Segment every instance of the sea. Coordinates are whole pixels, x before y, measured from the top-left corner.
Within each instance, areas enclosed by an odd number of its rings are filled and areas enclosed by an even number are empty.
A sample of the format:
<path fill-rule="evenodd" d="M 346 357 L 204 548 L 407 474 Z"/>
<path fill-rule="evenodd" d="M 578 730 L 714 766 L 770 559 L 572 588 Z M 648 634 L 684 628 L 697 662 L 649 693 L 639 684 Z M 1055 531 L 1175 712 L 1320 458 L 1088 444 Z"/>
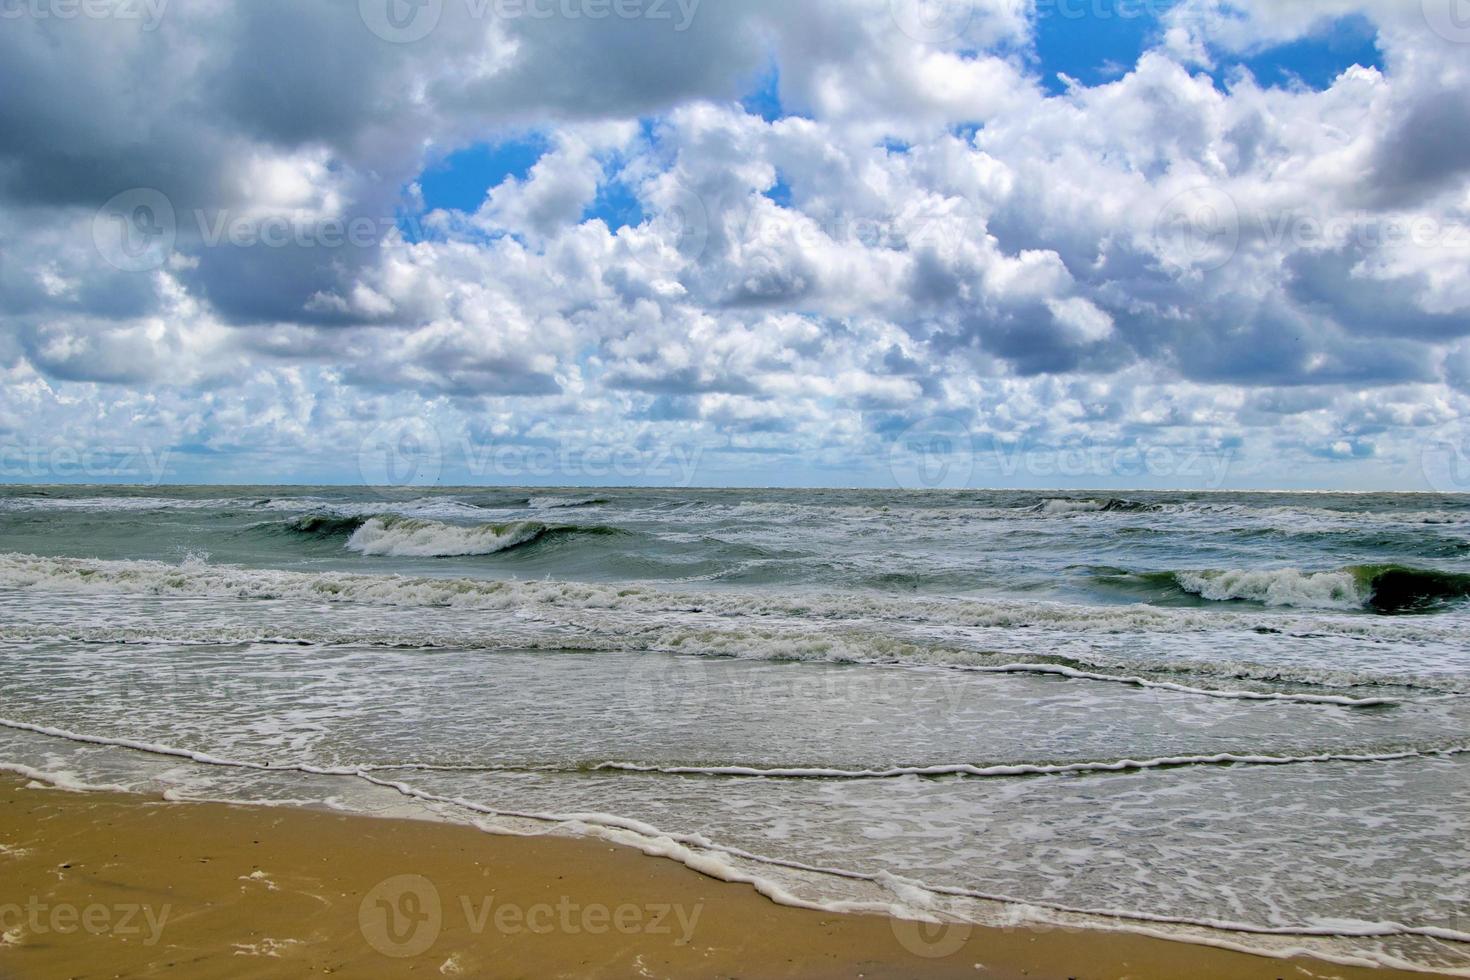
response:
<path fill-rule="evenodd" d="M 946 925 L 909 935 L 924 955 L 942 956 L 971 924 L 1125 930 L 1284 957 L 1304 952 L 1343 964 L 1377 964 L 1470 976 L 1470 496 L 1375 494 L 936 491 L 0 487 L 0 767 L 52 786 L 459 821 L 497 834 L 554 833 L 603 838 L 758 888 L 777 902 L 837 910 L 875 910 Z"/>

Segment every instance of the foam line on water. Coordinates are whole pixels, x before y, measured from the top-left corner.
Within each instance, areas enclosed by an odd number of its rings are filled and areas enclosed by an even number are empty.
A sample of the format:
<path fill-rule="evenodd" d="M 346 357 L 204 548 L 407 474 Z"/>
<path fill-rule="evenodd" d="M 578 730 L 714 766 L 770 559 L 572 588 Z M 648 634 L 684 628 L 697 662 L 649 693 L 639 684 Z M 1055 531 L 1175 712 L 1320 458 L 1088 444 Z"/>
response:
<path fill-rule="evenodd" d="M 258 627 L 227 625 L 201 627 L 153 624 L 146 627 L 35 623 L 0 623 L 0 641 L 27 642 L 58 640 L 87 645 L 240 645 L 316 647 L 357 646 L 392 649 L 467 650 L 498 652 L 645 652 L 726 660 L 724 651 L 707 654 L 689 651 L 678 630 L 607 629 L 603 635 L 593 634 L 584 624 L 574 632 L 489 632 L 458 629 L 416 628 L 404 631 L 332 627 L 293 627 L 290 633 L 269 633 Z M 1105 673 L 1109 669 L 1157 674 L 1183 674 L 1333 688 L 1392 688 L 1428 694 L 1414 696 L 1418 702 L 1470 696 L 1454 678 L 1399 677 L 1349 671 L 1335 672 L 1309 666 L 1300 670 L 1235 661 L 1186 663 L 1128 661 L 1114 665 L 1070 658 L 991 665 L 969 662 L 980 656 L 1004 661 L 1006 655 L 953 649 L 940 642 L 924 651 L 929 659 L 900 659 L 851 651 L 851 656 L 829 657 L 819 662 L 855 663 L 872 667 L 1024 674 L 1035 673 L 1129 685 L 1191 695 L 1241 700 L 1341 704 L 1351 707 L 1372 707 L 1402 702 L 1388 697 L 1362 698 L 1210 688 L 1141 677 L 1134 673 Z M 736 659 L 792 660 L 784 650 L 772 649 L 766 657 L 747 655 Z"/>
<path fill-rule="evenodd" d="M 682 656 L 703 657 L 680 649 L 665 634 L 604 636 L 558 633 L 548 637 L 521 633 L 473 636 L 424 633 L 413 635 L 359 631 L 323 633 L 313 636 L 269 636 L 251 627 L 206 630 L 120 629 L 110 627 L 99 630 L 68 625 L 54 630 L 27 625 L 0 626 L 0 640 L 34 641 L 40 639 L 60 639 L 89 644 L 128 644 L 171 643 L 203 645 L 248 643 L 269 646 L 361 645 L 394 649 L 450 649 L 458 647 L 491 651 L 546 651 L 569 652 L 637 651 Z M 1113 674 L 1053 663 L 1016 663 L 989 665 L 903 658 L 881 659 L 855 656 L 845 662 L 875 667 L 926 670 L 951 670 L 981 674 L 1050 676 L 1225 700 L 1334 706 L 1356 709 L 1397 706 L 1401 699 L 1201 687 L 1125 674 Z M 776 650 L 768 660 L 783 660 Z M 933 652 L 943 655 L 942 646 Z M 724 659 L 717 655 L 704 659 Z"/>
<path fill-rule="evenodd" d="M 910 776 L 962 776 L 982 778 L 998 778 L 1144 771 L 1148 770 L 1229 765 L 1282 766 L 1333 763 L 1386 763 L 1421 758 L 1448 757 L 1470 753 L 1470 745 L 1444 749 L 1377 754 L 1325 754 L 1309 756 L 1273 756 L 1224 753 L 1213 755 L 1163 757 L 1156 759 L 1047 765 L 1033 764 L 1014 764 L 987 766 L 952 764 L 923 767 L 899 767 L 883 770 L 852 770 L 829 768 L 761 768 L 737 766 L 689 767 L 663 767 L 611 762 L 597 766 L 597 770 L 672 775 L 693 775 L 749 778 L 878 780 Z"/>
<path fill-rule="evenodd" d="M 1198 688 L 1171 682 L 1155 681 L 1135 676 L 1106 674 L 1053 664 L 1017 664 L 995 666 L 961 666 L 957 668 L 972 672 L 1009 674 L 1024 673 L 1051 675 L 1074 679 L 1106 682 L 1213 698 L 1273 702 L 1289 702 L 1363 708 L 1390 706 L 1398 704 L 1398 700 L 1386 698 L 1356 698 L 1345 696 Z"/>

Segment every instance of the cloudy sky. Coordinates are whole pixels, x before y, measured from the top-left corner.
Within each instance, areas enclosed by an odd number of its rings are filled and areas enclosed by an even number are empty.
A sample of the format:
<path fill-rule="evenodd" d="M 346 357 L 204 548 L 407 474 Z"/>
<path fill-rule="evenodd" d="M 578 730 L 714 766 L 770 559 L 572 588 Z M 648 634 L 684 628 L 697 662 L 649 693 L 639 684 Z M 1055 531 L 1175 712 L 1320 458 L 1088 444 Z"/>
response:
<path fill-rule="evenodd" d="M 1470 488 L 1463 418 L 1470 410 L 1470 3 L 1462 0 L 235 0 L 0 0 L 0 479 L 455 483 Z"/>

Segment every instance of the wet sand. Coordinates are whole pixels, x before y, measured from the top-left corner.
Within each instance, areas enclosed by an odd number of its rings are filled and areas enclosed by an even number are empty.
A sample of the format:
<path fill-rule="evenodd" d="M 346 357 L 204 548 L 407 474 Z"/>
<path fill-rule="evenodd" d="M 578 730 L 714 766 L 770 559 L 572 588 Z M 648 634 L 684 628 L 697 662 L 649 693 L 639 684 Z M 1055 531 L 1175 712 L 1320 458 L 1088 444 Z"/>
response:
<path fill-rule="evenodd" d="M 349 816 L 312 810 L 167 803 L 138 796 L 69 793 L 0 775 L 0 977 L 301 977 L 585 977 L 1146 978 L 1388 978 L 1432 976 L 1350 968 L 1304 960 L 1279 960 L 1119 933 L 928 927 L 879 917 L 807 911 L 776 905 L 745 885 L 715 881 L 673 862 L 589 839 L 497 837 L 465 826 Z"/>

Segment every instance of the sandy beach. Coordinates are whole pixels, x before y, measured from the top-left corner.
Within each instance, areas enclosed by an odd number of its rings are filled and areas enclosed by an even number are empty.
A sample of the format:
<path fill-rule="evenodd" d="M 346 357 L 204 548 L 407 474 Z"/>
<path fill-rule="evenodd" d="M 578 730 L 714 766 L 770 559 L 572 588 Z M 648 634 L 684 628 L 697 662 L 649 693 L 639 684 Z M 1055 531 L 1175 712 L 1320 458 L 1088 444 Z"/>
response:
<path fill-rule="evenodd" d="M 1276 960 L 1126 934 L 926 927 L 875 916 L 846 916 L 779 906 L 745 886 L 714 881 L 673 862 L 595 841 L 554 837 L 512 838 L 454 825 L 348 816 L 314 810 L 169 803 L 140 796 L 70 793 L 7 776 L 0 780 L 1 975 L 8 978 L 182 976 L 780 977 L 1333 978 L 1430 977 L 1348 968 L 1304 960 Z"/>

